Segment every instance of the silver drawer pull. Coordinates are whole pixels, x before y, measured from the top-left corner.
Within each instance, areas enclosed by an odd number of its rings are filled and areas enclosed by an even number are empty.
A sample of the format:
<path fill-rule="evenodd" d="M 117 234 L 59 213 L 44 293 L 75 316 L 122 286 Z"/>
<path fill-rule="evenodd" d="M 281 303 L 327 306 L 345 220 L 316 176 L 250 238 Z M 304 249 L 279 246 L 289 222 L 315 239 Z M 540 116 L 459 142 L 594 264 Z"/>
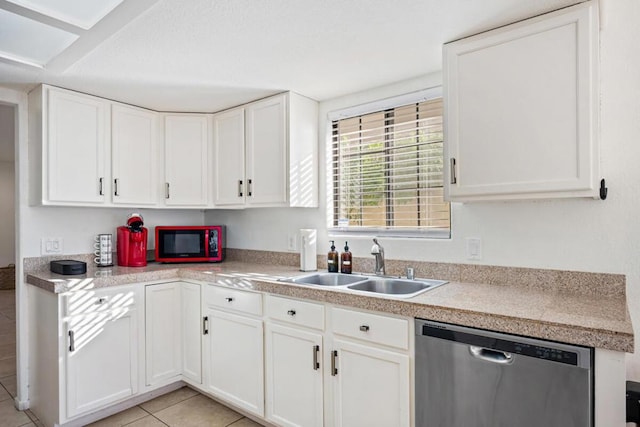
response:
<path fill-rule="evenodd" d="M 230 303 L 234 301 L 234 298 L 230 297 L 226 297 L 225 300 Z"/>
<path fill-rule="evenodd" d="M 371 328 L 367 325 L 361 325 L 359 328 L 360 331 L 364 332 L 368 332 L 370 329 Z"/>
<path fill-rule="evenodd" d="M 296 315 L 296 311 L 294 310 L 289 310 L 288 309 L 287 314 L 291 316 L 295 316 Z"/>
<path fill-rule="evenodd" d="M 98 299 L 97 299 L 95 303 L 95 305 L 101 305 L 107 302 L 107 298 L 102 297 Z"/>

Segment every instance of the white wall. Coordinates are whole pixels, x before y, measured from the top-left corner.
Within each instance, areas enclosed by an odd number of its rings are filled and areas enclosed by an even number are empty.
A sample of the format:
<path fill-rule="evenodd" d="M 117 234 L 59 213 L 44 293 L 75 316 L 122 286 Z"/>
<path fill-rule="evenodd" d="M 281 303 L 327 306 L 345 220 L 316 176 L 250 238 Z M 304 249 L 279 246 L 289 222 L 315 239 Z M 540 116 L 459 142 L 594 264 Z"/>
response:
<path fill-rule="evenodd" d="M 15 195 L 14 166 L 14 162 L 0 161 L 0 267 L 4 267 L 10 264 L 16 264 L 15 241 L 15 220 L 14 201 Z"/>
<path fill-rule="evenodd" d="M 145 225 L 149 230 L 148 249 L 155 248 L 154 227 L 158 225 L 203 225 L 203 212 L 199 210 L 163 210 L 141 209 L 111 208 L 79 208 L 57 207 L 35 207 L 25 206 L 22 211 L 21 220 L 26 226 L 21 238 L 24 244 L 23 251 L 23 257 L 36 257 L 41 256 L 41 246 L 40 242 L 42 237 L 61 237 L 63 241 L 63 254 L 84 254 L 93 252 L 93 239 L 96 234 L 103 233 L 111 233 L 116 238 L 116 226 L 125 225 L 128 214 L 134 212 L 141 213 L 144 219 Z"/>
<path fill-rule="evenodd" d="M 637 164 L 640 157 L 640 59 L 637 46 L 640 35 L 640 3 L 636 0 L 600 0 L 601 28 L 601 167 L 609 189 L 609 198 L 605 201 L 588 199 L 452 204 L 452 236 L 451 240 L 383 239 L 387 257 L 397 259 L 467 263 L 464 245 L 466 236 L 482 238 L 483 264 L 618 273 L 626 274 L 629 308 L 637 333 L 640 323 L 640 169 Z M 303 227 L 318 228 L 318 254 L 328 249 L 325 209 L 326 188 L 321 184 L 321 207 L 317 209 L 263 209 L 239 211 L 212 211 L 205 214 L 205 222 L 228 224 L 228 247 L 284 251 L 287 247 L 286 234 Z M 320 106 L 320 136 L 321 178 L 326 176 L 324 168 L 326 141 L 330 136 L 325 125 L 328 112 L 440 84 L 440 75 L 430 75 L 386 87 L 323 102 Z M 636 339 L 636 354 L 628 356 L 628 377 L 640 381 L 640 339 Z M 349 243 L 354 256 L 369 256 L 370 238 L 350 238 Z"/>

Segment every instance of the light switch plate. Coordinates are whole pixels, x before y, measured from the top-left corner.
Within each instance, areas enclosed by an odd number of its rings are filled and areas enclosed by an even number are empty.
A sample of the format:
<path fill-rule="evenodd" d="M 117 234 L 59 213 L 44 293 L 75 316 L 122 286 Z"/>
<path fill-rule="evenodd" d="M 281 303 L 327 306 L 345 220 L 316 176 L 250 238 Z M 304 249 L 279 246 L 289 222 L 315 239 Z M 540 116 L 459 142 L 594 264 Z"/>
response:
<path fill-rule="evenodd" d="M 42 237 L 41 240 L 41 255 L 63 254 L 63 239 L 60 237 Z"/>
<path fill-rule="evenodd" d="M 466 238 L 466 251 L 467 259 L 474 260 L 478 260 L 482 259 L 482 243 L 480 238 L 474 238 Z"/>
<path fill-rule="evenodd" d="M 290 251 L 294 252 L 298 250 L 298 237 L 296 233 L 289 233 L 287 237 L 288 239 L 287 247 L 288 251 Z"/>

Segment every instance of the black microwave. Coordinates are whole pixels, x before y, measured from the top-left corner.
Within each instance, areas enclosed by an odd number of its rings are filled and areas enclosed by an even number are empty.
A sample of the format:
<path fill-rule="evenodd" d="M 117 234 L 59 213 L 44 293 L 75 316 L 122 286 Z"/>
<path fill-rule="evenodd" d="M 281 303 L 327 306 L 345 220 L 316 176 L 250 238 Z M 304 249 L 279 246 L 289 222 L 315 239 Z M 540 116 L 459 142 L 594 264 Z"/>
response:
<path fill-rule="evenodd" d="M 225 226 L 157 226 L 155 229 L 155 262 L 171 263 L 194 262 L 223 262 L 225 253 Z"/>

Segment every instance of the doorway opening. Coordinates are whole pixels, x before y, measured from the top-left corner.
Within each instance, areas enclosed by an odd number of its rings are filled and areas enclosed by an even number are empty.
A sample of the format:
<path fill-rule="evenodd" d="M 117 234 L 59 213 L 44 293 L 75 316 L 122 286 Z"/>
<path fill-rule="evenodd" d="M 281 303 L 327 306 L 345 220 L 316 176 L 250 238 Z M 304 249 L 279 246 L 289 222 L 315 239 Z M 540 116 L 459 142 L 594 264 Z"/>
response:
<path fill-rule="evenodd" d="M 15 294 L 16 282 L 15 266 L 17 257 L 15 244 L 16 240 L 16 226 L 15 221 L 16 215 L 15 196 L 16 182 L 15 147 L 17 112 L 15 106 L 0 103 L 0 405 L 5 399 L 12 406 L 17 393 L 16 366 L 16 298 Z"/>

